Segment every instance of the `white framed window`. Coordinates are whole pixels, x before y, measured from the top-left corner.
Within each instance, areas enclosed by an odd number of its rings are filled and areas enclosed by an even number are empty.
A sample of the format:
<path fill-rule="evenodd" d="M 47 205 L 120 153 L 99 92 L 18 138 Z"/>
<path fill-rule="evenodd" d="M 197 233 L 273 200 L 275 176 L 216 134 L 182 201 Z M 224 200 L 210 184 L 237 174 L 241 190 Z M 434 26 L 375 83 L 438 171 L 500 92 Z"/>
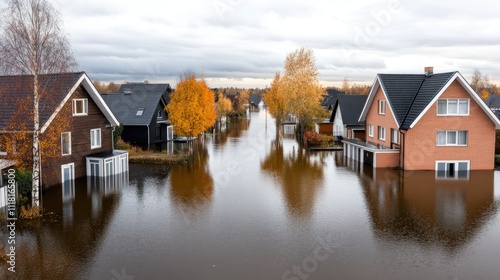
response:
<path fill-rule="evenodd" d="M 378 139 L 381 140 L 385 141 L 386 137 L 386 133 L 385 128 L 386 127 L 378 126 Z"/>
<path fill-rule="evenodd" d="M 399 144 L 399 131 L 396 129 L 392 129 L 391 127 L 391 142 L 397 144 Z"/>
<path fill-rule="evenodd" d="M 91 145 L 91 149 L 101 148 L 101 129 L 99 128 L 97 129 L 92 129 L 90 132 Z"/>
<path fill-rule="evenodd" d="M 466 160 L 460 160 L 458 161 L 436 161 L 436 178 L 441 179 L 468 179 L 469 177 L 470 165 L 470 161 Z"/>
<path fill-rule="evenodd" d="M 72 151 L 71 150 L 71 132 L 64 132 L 62 133 L 61 134 L 61 152 L 63 156 L 67 155 L 71 155 Z"/>
<path fill-rule="evenodd" d="M 440 99 L 438 100 L 437 109 L 437 115 L 440 116 L 465 116 L 469 115 L 469 99 Z"/>
<path fill-rule="evenodd" d="M 162 110 L 159 110 L 157 116 L 158 119 L 161 119 L 162 117 Z"/>
<path fill-rule="evenodd" d="M 384 100 L 378 100 L 378 114 L 383 115 L 387 114 L 386 113 L 386 101 Z"/>
<path fill-rule="evenodd" d="M 62 191 L 63 201 L 66 201 L 74 199 L 75 195 L 74 186 L 74 181 L 75 177 L 74 172 L 74 163 L 70 163 L 61 166 Z"/>
<path fill-rule="evenodd" d="M 73 116 L 81 116 L 88 115 L 88 100 L 86 99 L 73 99 Z"/>
<path fill-rule="evenodd" d="M 138 108 L 137 113 L 136 111 L 136 116 L 142 116 L 144 112 L 144 108 Z"/>
<path fill-rule="evenodd" d="M 374 126 L 371 124 L 369 124 L 368 127 L 368 133 L 369 137 L 373 137 L 374 135 Z"/>
<path fill-rule="evenodd" d="M 452 130 L 444 130 L 440 131 L 437 131 L 436 145 L 439 146 L 467 146 L 468 140 L 468 131 Z"/>
<path fill-rule="evenodd" d="M 173 140 L 173 126 L 168 126 L 167 129 L 167 140 Z"/>

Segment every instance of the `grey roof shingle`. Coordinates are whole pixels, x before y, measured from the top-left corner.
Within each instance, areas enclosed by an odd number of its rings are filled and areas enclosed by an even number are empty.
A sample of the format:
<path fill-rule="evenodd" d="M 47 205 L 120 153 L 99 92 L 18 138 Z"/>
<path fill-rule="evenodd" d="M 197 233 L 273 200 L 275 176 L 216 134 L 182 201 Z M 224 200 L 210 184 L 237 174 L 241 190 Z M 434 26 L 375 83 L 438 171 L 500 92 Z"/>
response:
<path fill-rule="evenodd" d="M 401 129 L 408 129 L 410 126 L 453 76 L 456 72 L 449 72 L 447 73 L 441 73 L 428 76 L 424 74 L 379 74 L 378 76 L 382 87 L 387 96 L 390 105 L 393 110 L 396 119 L 399 124 Z"/>
<path fill-rule="evenodd" d="M 11 119 L 15 117 L 20 121 L 24 121 L 25 129 L 33 130 L 33 75 L 17 75 L 15 76 L 0 76 L 0 129 L 6 127 Z M 77 72 L 75 73 L 65 73 L 40 75 L 39 78 L 41 91 L 40 96 L 39 110 L 40 118 L 40 126 L 43 126 L 75 85 L 85 72 Z M 22 109 L 22 118 L 17 116 Z M 24 124 L 16 121 L 19 126 Z"/>
<path fill-rule="evenodd" d="M 337 99 L 337 96 L 342 95 L 346 94 L 345 93 L 337 90 L 335 89 L 326 89 L 326 93 L 327 93 L 322 101 L 322 106 L 327 107 L 334 106 Z"/>
<path fill-rule="evenodd" d="M 336 97 L 336 102 L 330 118 L 330 122 L 333 122 L 338 109 L 339 107 L 344 125 L 361 125 L 364 123 L 359 121 L 359 117 L 363 109 L 368 96 L 366 95 L 349 95 L 341 94 Z"/>
<path fill-rule="evenodd" d="M 156 109 L 163 96 L 166 105 L 170 100 L 169 96 L 171 89 L 169 84 L 132 84 L 122 84 L 118 92 L 119 93 L 105 94 L 101 95 L 105 102 L 121 124 L 126 125 L 149 125 L 154 117 L 156 117 Z M 139 108 L 144 108 L 143 115 L 137 116 Z"/>

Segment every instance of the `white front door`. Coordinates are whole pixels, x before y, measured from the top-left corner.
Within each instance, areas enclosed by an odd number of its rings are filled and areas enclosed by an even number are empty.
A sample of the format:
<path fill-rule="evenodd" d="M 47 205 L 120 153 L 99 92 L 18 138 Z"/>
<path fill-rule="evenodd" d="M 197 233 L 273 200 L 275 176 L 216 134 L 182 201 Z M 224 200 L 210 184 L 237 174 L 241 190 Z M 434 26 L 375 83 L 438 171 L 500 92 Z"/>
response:
<path fill-rule="evenodd" d="M 74 198 L 74 163 L 69 163 L 71 164 L 66 164 L 61 166 L 62 178 L 62 193 L 63 201 L 70 200 Z"/>

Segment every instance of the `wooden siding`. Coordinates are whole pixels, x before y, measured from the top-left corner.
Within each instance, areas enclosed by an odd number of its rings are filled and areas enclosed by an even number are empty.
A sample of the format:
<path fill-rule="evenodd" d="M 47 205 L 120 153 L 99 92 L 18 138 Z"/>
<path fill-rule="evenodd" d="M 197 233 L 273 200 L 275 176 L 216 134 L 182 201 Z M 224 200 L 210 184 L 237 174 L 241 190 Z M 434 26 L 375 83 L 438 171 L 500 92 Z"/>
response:
<path fill-rule="evenodd" d="M 92 154 L 103 152 L 108 152 L 113 150 L 112 133 L 112 127 L 97 105 L 92 99 L 83 86 L 80 85 L 75 91 L 64 107 L 63 111 L 69 112 L 69 116 L 65 114 L 61 113 L 55 118 L 51 125 L 56 125 L 60 122 L 69 120 L 71 129 L 71 155 L 63 156 L 59 158 L 51 160 L 43 161 L 43 150 L 42 153 L 42 181 L 44 186 L 53 186 L 61 183 L 61 165 L 70 163 L 74 163 L 75 169 L 75 178 L 86 176 L 86 167 L 85 156 Z M 72 116 L 72 99 L 85 98 L 88 100 L 88 115 L 84 116 Z M 90 133 L 91 129 L 96 129 L 101 128 L 101 148 L 91 149 Z"/>

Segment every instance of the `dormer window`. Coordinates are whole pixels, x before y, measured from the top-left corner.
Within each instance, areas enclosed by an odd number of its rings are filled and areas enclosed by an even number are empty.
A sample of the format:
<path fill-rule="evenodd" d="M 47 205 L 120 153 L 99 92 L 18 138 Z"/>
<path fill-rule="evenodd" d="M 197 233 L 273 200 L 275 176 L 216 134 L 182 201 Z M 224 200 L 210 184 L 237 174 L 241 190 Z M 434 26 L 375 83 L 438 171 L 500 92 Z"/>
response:
<path fill-rule="evenodd" d="M 88 100 L 86 99 L 73 99 L 73 116 L 84 116 L 88 115 Z"/>
<path fill-rule="evenodd" d="M 157 116 L 158 119 L 161 119 L 162 117 L 162 112 L 163 111 L 159 110 Z"/>
<path fill-rule="evenodd" d="M 139 108 L 136 113 L 136 116 L 142 116 L 144 112 L 144 108 Z"/>

